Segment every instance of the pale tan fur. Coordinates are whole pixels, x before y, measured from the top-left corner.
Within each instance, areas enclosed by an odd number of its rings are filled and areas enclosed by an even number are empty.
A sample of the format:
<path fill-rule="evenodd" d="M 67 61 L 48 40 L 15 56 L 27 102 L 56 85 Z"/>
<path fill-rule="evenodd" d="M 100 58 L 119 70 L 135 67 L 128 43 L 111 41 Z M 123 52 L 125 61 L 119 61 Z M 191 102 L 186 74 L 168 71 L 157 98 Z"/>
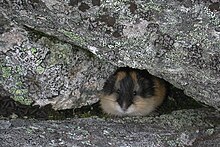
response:
<path fill-rule="evenodd" d="M 143 98 L 139 96 L 135 97 L 134 100 L 134 104 L 133 104 L 129 107 L 133 107 L 134 111 L 133 113 L 127 115 L 133 116 L 131 115 L 139 115 L 143 116 L 146 115 L 155 110 L 155 108 L 159 106 L 163 101 L 165 97 L 166 93 L 165 83 L 161 80 L 157 78 L 154 78 L 154 82 L 155 86 L 154 85 L 155 91 L 154 96 L 153 96 L 150 98 Z"/>
<path fill-rule="evenodd" d="M 131 113 L 127 115 L 132 116 L 136 115 L 141 116 L 146 115 L 153 111 L 155 107 L 154 106 L 155 101 L 154 98 L 145 98 L 145 99 L 141 97 L 138 96 L 134 98 L 134 103 L 130 106 L 134 111 Z"/>
<path fill-rule="evenodd" d="M 100 103 L 102 108 L 104 112 L 108 114 L 112 114 L 117 115 L 118 113 L 117 109 L 116 108 L 117 104 L 118 105 L 116 101 L 116 97 L 115 94 L 107 95 L 105 95 L 101 94 L 101 96 Z"/>

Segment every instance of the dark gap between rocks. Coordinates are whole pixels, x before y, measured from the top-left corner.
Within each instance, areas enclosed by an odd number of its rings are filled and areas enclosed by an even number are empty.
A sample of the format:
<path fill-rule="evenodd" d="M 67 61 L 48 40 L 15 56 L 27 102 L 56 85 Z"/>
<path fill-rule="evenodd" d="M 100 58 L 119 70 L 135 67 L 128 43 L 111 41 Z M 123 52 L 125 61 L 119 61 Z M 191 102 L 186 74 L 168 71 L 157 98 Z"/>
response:
<path fill-rule="evenodd" d="M 42 107 L 36 105 L 32 105 L 28 106 L 15 101 L 11 98 L 9 96 L 5 96 L 0 93 L 0 117 L 7 118 L 31 118 L 43 120 L 59 120 L 76 117 L 81 118 L 89 117 L 93 116 L 104 117 L 109 117 L 105 114 L 103 114 L 99 106 L 99 102 L 96 103 L 92 105 L 84 106 L 80 108 L 75 109 L 57 110 L 57 111 L 53 109 L 51 105 L 47 105 Z M 211 107 L 196 101 L 193 99 L 185 95 L 182 90 L 180 90 L 176 88 L 171 85 L 169 85 L 169 92 L 167 97 L 163 104 L 159 107 L 151 114 L 150 115 L 156 116 L 158 115 L 170 113 L 175 110 L 186 109 L 192 109 L 204 107 Z"/>

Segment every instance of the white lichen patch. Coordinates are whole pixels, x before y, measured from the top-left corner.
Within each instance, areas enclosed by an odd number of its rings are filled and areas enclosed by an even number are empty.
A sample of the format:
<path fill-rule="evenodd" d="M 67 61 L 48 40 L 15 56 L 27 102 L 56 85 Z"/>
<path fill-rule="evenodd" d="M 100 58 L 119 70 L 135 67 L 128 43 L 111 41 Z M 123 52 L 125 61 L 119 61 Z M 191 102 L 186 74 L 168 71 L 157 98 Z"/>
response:
<path fill-rule="evenodd" d="M 147 29 L 146 29 L 149 23 L 149 22 L 145 20 L 141 20 L 140 22 L 134 23 L 135 22 L 124 23 L 125 27 L 125 29 L 123 29 L 123 33 L 125 37 L 126 36 L 128 38 L 134 38 L 144 36 L 145 32 L 146 34 Z"/>
<path fill-rule="evenodd" d="M 99 49 L 93 46 L 87 46 L 87 47 L 92 53 L 96 55 L 98 50 Z"/>
<path fill-rule="evenodd" d="M 182 143 L 183 144 L 188 146 L 192 146 L 194 141 L 196 140 L 196 137 L 194 137 L 194 138 L 189 136 L 187 133 L 183 132 L 180 136 L 180 140 Z"/>

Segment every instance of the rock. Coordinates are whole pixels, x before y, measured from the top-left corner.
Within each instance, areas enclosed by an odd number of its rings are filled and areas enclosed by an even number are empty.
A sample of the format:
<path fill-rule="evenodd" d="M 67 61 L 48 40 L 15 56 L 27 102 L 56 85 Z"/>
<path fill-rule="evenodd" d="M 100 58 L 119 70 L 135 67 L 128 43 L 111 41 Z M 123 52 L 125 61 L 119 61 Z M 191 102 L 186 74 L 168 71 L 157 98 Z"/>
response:
<path fill-rule="evenodd" d="M 51 40 L 46 37 L 42 37 L 35 42 L 27 37 L 31 38 L 27 31 L 23 29 L 14 27 L 8 32 L 3 33 L 0 39 L 3 43 L 1 47 L 1 71 L 2 75 L 1 80 L 1 89 L 7 91 L 11 95 L 13 99 L 23 104 L 29 105 L 34 102 L 41 106 L 51 103 L 54 109 L 60 109 L 77 108 L 88 104 L 92 104 L 98 101 L 97 93 L 100 91 L 104 82 L 107 77 L 108 73 L 112 72 L 115 68 L 112 64 L 106 63 L 95 57 L 87 51 L 80 49 L 69 44 Z M 1 95 L 5 95 L 2 91 Z"/>
<path fill-rule="evenodd" d="M 71 47 L 63 43 L 76 45 L 89 51 L 94 55 L 98 63 L 92 63 L 96 68 L 89 65 L 94 61 L 86 60 L 83 65 L 87 65 L 95 72 L 88 74 L 95 77 L 94 73 L 98 71 L 97 67 L 101 66 L 104 73 L 100 73 L 102 78 L 97 77 L 97 81 L 104 80 L 111 72 L 114 66 L 105 63 L 100 66 L 102 60 L 117 66 L 128 66 L 141 69 L 146 69 L 151 73 L 168 81 L 177 87 L 183 89 L 186 94 L 199 101 L 219 109 L 220 105 L 220 52 L 219 48 L 220 44 L 220 35 L 219 26 L 220 20 L 219 1 L 193 1 L 189 0 L 179 1 L 170 0 L 166 1 L 159 1 L 155 0 L 147 1 L 132 1 L 128 0 L 122 1 L 101 1 L 97 0 L 75 1 L 59 1 L 61 0 L 47 1 L 38 0 L 36 1 L 19 1 L 5 1 L 0 2 L 1 15 L 6 24 L 0 24 L 5 27 L 7 23 L 11 25 L 12 29 L 2 29 L 1 44 L 1 61 L 5 60 L 4 67 L 1 67 L 6 77 L 1 79 L 1 83 L 5 89 L 17 96 L 18 94 L 30 96 L 32 100 L 41 99 L 46 103 L 46 98 L 59 99 L 52 103 L 65 101 L 68 105 L 78 99 L 78 95 L 83 95 L 81 91 L 72 90 L 79 87 L 64 88 L 71 82 L 75 83 L 78 80 L 70 81 L 65 75 L 69 69 L 64 66 L 64 62 L 71 61 L 66 57 L 64 61 L 55 60 L 61 64 L 56 64 L 51 67 L 46 64 L 44 68 L 40 67 L 40 73 L 35 74 L 39 79 L 35 79 L 44 89 L 40 90 L 40 96 L 37 92 L 31 93 L 29 89 L 18 82 L 19 88 L 11 88 L 17 81 L 21 81 L 19 76 L 26 73 L 22 68 L 17 71 L 8 62 L 12 63 L 16 61 L 9 58 L 12 54 L 16 55 L 21 54 L 23 48 L 27 49 L 29 54 L 32 47 L 44 51 L 40 53 L 40 64 L 51 48 L 43 46 L 39 46 L 37 41 L 30 41 L 26 34 L 31 32 L 36 35 L 42 34 L 47 38 L 54 38 L 60 41 L 62 48 L 64 47 L 67 54 Z M 13 40 L 9 42 L 3 36 L 8 36 L 11 33 L 15 33 L 20 37 L 8 37 Z M 14 76 L 9 79 L 11 70 L 14 72 L 21 72 L 18 76 Z M 32 68 L 38 66 L 36 58 L 31 57 L 35 59 L 31 63 Z M 103 83 L 96 82 L 99 86 L 92 88 L 96 91 Z M 2 52 L 10 52 L 10 56 L 7 54 L 2 56 Z M 26 67 L 25 62 L 19 62 L 21 66 Z M 74 96 L 70 96 L 73 91 L 77 96 L 72 100 Z M 59 109 L 67 106 L 55 106 Z M 6 46 L 14 45 L 14 41 L 16 45 L 11 48 Z M 49 72 L 54 76 L 48 77 Z M 56 47 L 60 43 L 53 43 Z M 49 79 L 49 84 L 44 82 Z M 27 43 L 21 44 L 24 40 Z M 43 74 L 45 78 L 40 78 Z M 87 82 L 90 78 L 85 78 Z M 87 67 L 85 70 L 90 71 Z M 92 100 L 94 96 L 92 93 Z"/>
<path fill-rule="evenodd" d="M 60 109 L 77 108 L 88 104 L 92 104 L 98 101 L 97 93 L 101 89 L 103 84 L 109 73 L 113 72 L 116 67 L 97 58 L 89 52 L 66 42 L 62 42 L 55 38 L 47 35 L 43 36 L 42 34 L 31 31 L 27 31 L 9 20 L 8 16 L 1 10 L 1 20 L 0 55 L 0 62 L 1 60 L 0 71 L 1 75 L 0 80 L 0 90 L 2 97 L 10 95 L 15 100 L 23 104 L 29 105 L 35 102 L 36 105 L 43 106 L 47 104 L 52 104 L 54 109 Z"/>
<path fill-rule="evenodd" d="M 200 146 L 198 147 L 216 146 L 220 146 L 220 117 L 219 112 L 212 109 L 202 108 L 204 109 L 184 110 L 175 111 L 170 114 L 165 114 L 160 116 L 138 117 L 110 118 L 99 118 L 95 117 L 87 118 L 76 118 L 59 121 L 51 120 L 45 121 L 12 119 L 14 120 L 0 120 L 0 124 L 4 124 L 0 129 L 0 138 L 2 146 L 76 146 L 153 146 L 177 146 L 181 147 L 188 146 Z"/>

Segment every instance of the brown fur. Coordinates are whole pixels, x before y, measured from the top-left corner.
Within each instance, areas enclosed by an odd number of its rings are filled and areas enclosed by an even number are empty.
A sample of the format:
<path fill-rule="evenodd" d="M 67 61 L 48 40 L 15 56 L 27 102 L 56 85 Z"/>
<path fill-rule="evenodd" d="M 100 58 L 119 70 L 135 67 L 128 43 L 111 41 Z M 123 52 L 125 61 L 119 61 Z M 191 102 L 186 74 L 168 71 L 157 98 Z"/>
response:
<path fill-rule="evenodd" d="M 123 79 L 124 77 L 125 79 L 126 73 L 124 72 L 118 72 L 116 76 L 117 78 L 116 77 L 117 81 L 117 82 Z"/>
<path fill-rule="evenodd" d="M 154 84 L 154 93 L 152 97 L 147 98 L 143 98 L 140 96 L 134 96 L 133 100 L 133 104 L 130 105 L 126 113 L 122 111 L 116 99 L 116 93 L 113 93 L 109 95 L 102 93 L 100 99 L 101 108 L 102 108 L 104 112 L 113 115 L 122 116 L 126 115 L 131 116 L 137 116 L 137 115 L 141 116 L 149 114 L 151 112 L 162 103 L 166 95 L 166 89 L 164 81 L 160 79 L 153 76 L 151 76 Z M 119 72 L 116 74 L 116 78 L 115 87 L 118 87 L 120 83 L 121 80 L 126 77 L 126 73 L 124 72 Z M 134 71 L 130 71 L 129 74 L 134 82 L 134 89 L 138 89 L 139 87 L 138 82 L 137 75 Z"/>
<path fill-rule="evenodd" d="M 137 74 L 133 71 L 132 71 L 129 73 L 130 75 L 134 82 L 135 81 L 137 84 Z"/>
<path fill-rule="evenodd" d="M 134 115 L 146 115 L 153 111 L 157 107 L 162 103 L 166 95 L 166 90 L 164 81 L 159 79 L 155 77 L 152 78 L 154 78 L 155 88 L 154 86 L 155 90 L 154 96 L 153 96 L 150 98 L 143 98 L 139 96 L 137 96 L 134 100 L 134 104 L 132 105 L 134 105 L 136 110 L 136 114 Z"/>

